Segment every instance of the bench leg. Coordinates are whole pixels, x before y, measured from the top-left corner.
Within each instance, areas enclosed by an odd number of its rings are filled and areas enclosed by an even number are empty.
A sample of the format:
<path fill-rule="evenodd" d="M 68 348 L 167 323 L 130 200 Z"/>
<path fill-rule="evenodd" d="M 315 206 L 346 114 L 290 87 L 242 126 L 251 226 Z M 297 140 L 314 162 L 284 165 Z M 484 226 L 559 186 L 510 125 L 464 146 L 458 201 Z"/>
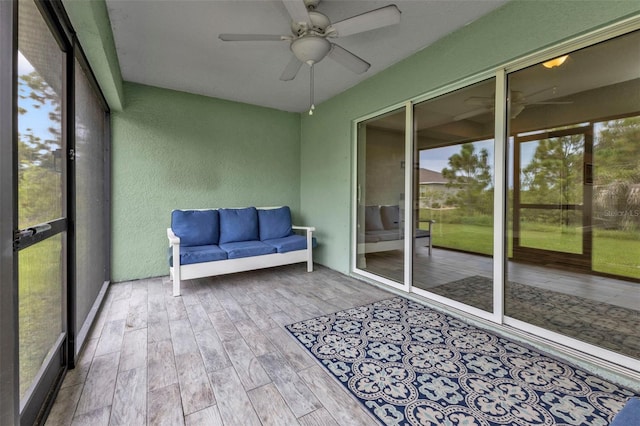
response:
<path fill-rule="evenodd" d="M 173 292 L 172 292 L 174 297 L 180 296 L 180 268 L 178 267 L 179 268 L 174 268 L 173 277 Z"/>
<path fill-rule="evenodd" d="M 173 263 L 173 267 L 171 267 L 170 271 L 173 271 L 172 277 L 173 281 L 173 290 L 172 292 L 174 297 L 180 296 L 181 267 L 180 266 L 181 259 L 180 256 L 180 249 L 178 244 L 174 244 L 172 247 Z"/>
<path fill-rule="evenodd" d="M 312 237 L 311 232 L 307 232 L 306 238 L 307 240 L 307 272 L 312 272 L 313 270 L 313 254 Z"/>

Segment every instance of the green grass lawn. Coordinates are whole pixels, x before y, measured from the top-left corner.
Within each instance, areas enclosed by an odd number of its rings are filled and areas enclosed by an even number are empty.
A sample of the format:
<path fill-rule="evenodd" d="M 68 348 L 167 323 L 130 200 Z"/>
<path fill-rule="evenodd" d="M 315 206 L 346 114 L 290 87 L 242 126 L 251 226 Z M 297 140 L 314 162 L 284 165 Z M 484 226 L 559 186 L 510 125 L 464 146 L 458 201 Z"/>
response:
<path fill-rule="evenodd" d="M 61 252 L 61 236 L 56 236 L 43 241 L 19 252 L 19 351 L 20 373 L 20 394 L 22 398 L 40 368 L 44 359 L 60 334 L 62 326 Z"/>
<path fill-rule="evenodd" d="M 640 233 L 609 230 L 594 230 L 592 267 L 594 271 L 635 278 L 640 278 Z M 433 226 L 433 244 L 437 246 L 471 252 L 491 255 L 493 251 L 493 228 L 489 226 L 483 226 L 468 224 L 436 222 Z M 529 247 L 542 248 L 557 251 L 576 253 L 580 251 L 582 235 L 574 229 L 563 232 L 556 227 L 537 224 L 536 226 L 524 226 L 521 232 L 521 240 Z M 422 223 L 421 228 L 426 229 L 429 225 Z M 512 255 L 510 241 L 508 257 Z"/>

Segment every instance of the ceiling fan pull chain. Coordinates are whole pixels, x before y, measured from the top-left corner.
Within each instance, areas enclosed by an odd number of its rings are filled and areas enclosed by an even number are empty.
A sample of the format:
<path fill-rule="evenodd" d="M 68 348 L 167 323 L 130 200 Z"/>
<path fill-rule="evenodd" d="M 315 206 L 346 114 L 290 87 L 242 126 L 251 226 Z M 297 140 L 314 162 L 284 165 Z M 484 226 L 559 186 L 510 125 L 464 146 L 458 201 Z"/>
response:
<path fill-rule="evenodd" d="M 310 64 L 310 104 L 309 115 L 313 115 L 313 110 L 315 109 L 314 100 L 314 64 Z"/>

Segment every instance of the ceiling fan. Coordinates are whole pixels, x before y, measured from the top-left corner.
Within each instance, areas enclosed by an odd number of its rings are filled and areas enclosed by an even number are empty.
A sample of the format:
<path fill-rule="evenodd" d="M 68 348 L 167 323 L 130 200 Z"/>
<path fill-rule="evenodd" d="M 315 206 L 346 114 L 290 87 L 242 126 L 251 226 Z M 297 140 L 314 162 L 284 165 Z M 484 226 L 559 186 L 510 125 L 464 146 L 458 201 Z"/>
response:
<path fill-rule="evenodd" d="M 311 99 L 309 114 L 313 113 L 314 106 L 313 93 L 313 66 L 327 56 L 353 72 L 359 74 L 366 72 L 371 65 L 366 61 L 329 40 L 333 38 L 343 37 L 400 23 L 400 11 L 394 4 L 370 11 L 333 23 L 329 19 L 326 15 L 316 10 L 320 0 L 282 0 L 284 5 L 292 19 L 291 26 L 291 35 L 245 34 L 220 34 L 219 38 L 223 41 L 288 41 L 293 55 L 280 76 L 280 80 L 287 81 L 294 79 L 303 63 L 309 65 L 311 74 L 310 95 Z"/>
<path fill-rule="evenodd" d="M 525 95 L 523 92 L 515 90 L 510 91 L 509 98 L 510 104 L 510 118 L 514 119 L 524 110 L 527 105 L 557 105 L 572 104 L 572 101 L 535 101 L 530 99 L 538 95 L 551 91 L 552 95 L 556 93 L 557 86 L 547 88 Z M 494 96 L 488 97 L 474 96 L 469 98 L 465 99 L 464 103 L 470 105 L 481 106 L 481 108 L 464 113 L 453 118 L 457 121 L 473 117 L 485 113 L 494 111 L 495 100 Z"/>

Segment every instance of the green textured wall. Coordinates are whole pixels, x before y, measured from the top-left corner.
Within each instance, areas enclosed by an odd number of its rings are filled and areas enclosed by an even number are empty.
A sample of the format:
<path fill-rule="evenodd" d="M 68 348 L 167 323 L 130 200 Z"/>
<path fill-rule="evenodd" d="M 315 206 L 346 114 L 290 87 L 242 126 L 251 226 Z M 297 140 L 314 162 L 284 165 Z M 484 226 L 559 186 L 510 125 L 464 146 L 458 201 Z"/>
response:
<path fill-rule="evenodd" d="M 305 219 L 300 214 L 300 128 L 299 115 L 266 108 L 129 83 L 124 83 L 124 92 L 127 102 L 123 111 L 112 114 L 113 151 L 112 206 L 112 279 L 118 281 L 168 274 L 166 229 L 169 225 L 171 210 L 177 208 L 197 208 L 290 205 L 296 219 Z"/>
<path fill-rule="evenodd" d="M 349 273 L 350 261 L 351 176 L 353 163 L 352 148 L 352 120 L 478 73 L 610 23 L 640 12 L 640 1 L 544 1 L 518 0 L 510 3 L 426 48 L 411 57 L 318 106 L 313 116 L 301 115 L 302 150 L 301 155 L 301 206 L 310 224 L 318 228 L 317 235 L 322 245 L 313 253 L 316 261 L 344 273 Z"/>
<path fill-rule="evenodd" d="M 164 227 L 168 224 L 168 212 L 174 207 L 187 207 L 258 204 L 290 204 L 306 224 L 314 225 L 321 244 L 314 260 L 343 272 L 349 271 L 349 253 L 352 153 L 351 121 L 357 118 L 559 42 L 633 14 L 640 14 L 640 3 L 636 1 L 516 0 L 441 40 L 415 55 L 317 107 L 315 114 L 310 117 L 130 84 L 123 85 L 104 0 L 62 0 L 109 104 L 116 112 L 113 116 L 113 281 L 157 275 L 166 275 Z"/>

